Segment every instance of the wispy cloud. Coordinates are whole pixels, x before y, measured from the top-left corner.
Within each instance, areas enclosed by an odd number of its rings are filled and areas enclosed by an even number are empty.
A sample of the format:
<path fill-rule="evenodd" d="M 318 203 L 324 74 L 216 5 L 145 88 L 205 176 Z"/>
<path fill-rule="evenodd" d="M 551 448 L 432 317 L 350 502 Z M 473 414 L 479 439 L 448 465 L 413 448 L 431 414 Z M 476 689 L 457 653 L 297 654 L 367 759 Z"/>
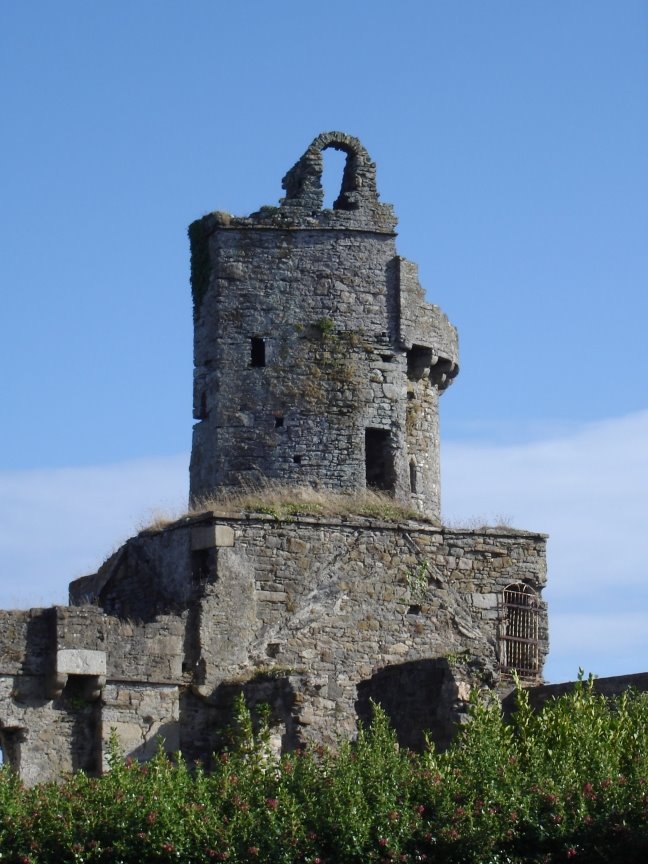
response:
<path fill-rule="evenodd" d="M 648 566 L 643 542 L 648 533 L 648 410 L 625 417 L 588 424 L 566 434 L 526 444 L 448 443 L 443 449 L 443 472 L 442 485 L 445 516 L 451 520 L 474 516 L 495 522 L 503 514 L 516 526 L 548 533 L 549 584 L 546 593 L 550 606 L 552 649 L 546 675 L 553 680 L 574 677 L 579 664 L 598 674 L 620 674 L 648 667 Z"/>
<path fill-rule="evenodd" d="M 551 680 L 574 678 L 579 665 L 600 675 L 648 670 L 648 565 L 643 542 L 648 533 L 648 411 L 621 418 L 584 425 L 524 444 L 446 442 L 443 448 L 443 487 L 444 515 L 451 520 L 480 519 L 493 522 L 504 515 L 517 527 L 549 533 L 549 585 L 545 594 L 550 604 L 551 652 L 546 675 Z M 187 500 L 187 454 L 169 458 L 136 461 L 99 467 L 11 472 L 0 472 L 0 608 L 65 603 L 68 581 L 93 570 L 156 509 L 179 511 Z"/>
<path fill-rule="evenodd" d="M 105 557 L 144 522 L 153 509 L 178 510 L 186 503 L 188 484 L 188 456 L 183 455 L 162 459 L 140 460 L 96 467 L 6 472 L 0 472 L 0 609 L 66 603 L 68 581 L 86 573 L 94 572 Z"/>

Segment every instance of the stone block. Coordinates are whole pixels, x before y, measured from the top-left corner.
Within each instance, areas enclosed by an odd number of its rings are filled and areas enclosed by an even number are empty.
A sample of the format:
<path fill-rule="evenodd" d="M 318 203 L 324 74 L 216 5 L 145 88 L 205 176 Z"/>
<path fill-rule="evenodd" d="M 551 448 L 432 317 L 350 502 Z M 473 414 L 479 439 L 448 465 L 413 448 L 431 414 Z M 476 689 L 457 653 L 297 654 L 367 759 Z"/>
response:
<path fill-rule="evenodd" d="M 497 595 L 493 593 L 473 593 L 471 596 L 472 600 L 472 604 L 475 608 L 484 609 L 489 609 L 496 608 L 497 604 Z"/>
<path fill-rule="evenodd" d="M 285 603 L 288 599 L 288 594 L 280 591 L 271 591 L 257 590 L 256 595 L 257 599 L 274 603 Z"/>
<path fill-rule="evenodd" d="M 101 676 L 106 676 L 106 653 L 102 651 L 82 649 L 65 649 L 57 651 L 56 664 L 57 673 L 68 675 Z"/>
<path fill-rule="evenodd" d="M 192 551 L 199 551 L 216 547 L 232 547 L 234 544 L 234 530 L 230 526 L 222 525 L 209 525 L 207 526 L 197 526 L 192 529 L 191 536 L 191 545 Z"/>

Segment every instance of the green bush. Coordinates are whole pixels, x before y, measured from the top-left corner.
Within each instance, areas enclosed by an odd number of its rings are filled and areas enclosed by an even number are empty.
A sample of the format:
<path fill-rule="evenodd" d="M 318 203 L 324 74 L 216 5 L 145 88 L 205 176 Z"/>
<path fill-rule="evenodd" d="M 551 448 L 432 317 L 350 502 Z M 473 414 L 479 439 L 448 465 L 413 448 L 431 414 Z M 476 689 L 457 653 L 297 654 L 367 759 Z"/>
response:
<path fill-rule="evenodd" d="M 100 862 L 264 862 L 268 864 L 391 864 L 395 862 L 461 862 L 465 864 L 521 864 L 525 862 L 645 862 L 648 858 L 648 696 L 629 693 L 616 700 L 607 700 L 593 692 L 592 681 L 580 680 L 573 693 L 547 703 L 540 713 L 531 712 L 524 690 L 518 689 L 518 709 L 507 725 L 497 704 L 474 696 L 470 718 L 449 750 L 439 755 L 431 746 L 421 755 L 401 750 L 383 712 L 376 707 L 371 727 L 361 729 L 355 744 L 342 744 L 337 754 L 318 748 L 276 757 L 271 752 L 266 721 L 256 735 L 248 709 L 239 701 L 230 748 L 218 756 L 210 773 L 160 752 L 144 766 L 122 759 L 116 740 L 111 744 L 110 773 L 99 779 L 76 774 L 62 783 L 24 789 L 7 768 L 0 769 L 0 861 L 21 864 Z"/>

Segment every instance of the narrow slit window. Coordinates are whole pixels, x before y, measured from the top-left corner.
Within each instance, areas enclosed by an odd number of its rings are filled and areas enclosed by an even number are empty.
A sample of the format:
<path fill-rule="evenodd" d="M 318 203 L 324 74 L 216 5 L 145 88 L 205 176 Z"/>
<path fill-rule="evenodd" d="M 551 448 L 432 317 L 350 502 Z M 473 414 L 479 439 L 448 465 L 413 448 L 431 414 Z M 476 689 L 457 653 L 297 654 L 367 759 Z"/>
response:
<path fill-rule="evenodd" d="M 415 462 L 411 461 L 409 465 L 409 471 L 410 491 L 413 493 L 417 493 L 417 467 Z"/>
<path fill-rule="evenodd" d="M 506 672 L 516 672 L 522 679 L 535 680 L 539 673 L 539 602 L 536 593 L 528 586 L 521 582 L 507 586 L 502 595 L 502 635 L 500 649 L 502 670 Z"/>
<path fill-rule="evenodd" d="M 251 367 L 264 367 L 266 364 L 266 348 L 265 339 L 261 337 L 251 337 Z"/>

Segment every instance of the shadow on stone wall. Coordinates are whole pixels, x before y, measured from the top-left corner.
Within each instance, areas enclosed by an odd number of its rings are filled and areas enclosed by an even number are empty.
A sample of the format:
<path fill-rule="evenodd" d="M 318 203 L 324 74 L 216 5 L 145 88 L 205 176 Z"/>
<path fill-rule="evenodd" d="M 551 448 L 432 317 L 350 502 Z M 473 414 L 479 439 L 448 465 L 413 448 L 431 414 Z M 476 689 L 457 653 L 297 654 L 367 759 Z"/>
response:
<path fill-rule="evenodd" d="M 177 721 L 173 721 L 160 724 L 156 730 L 154 735 L 148 737 L 136 748 L 129 750 L 128 757 L 140 762 L 147 762 L 157 753 L 161 742 L 163 747 L 169 755 L 173 754 L 177 748 L 169 747 L 168 742 L 177 741 L 178 735 L 178 725 Z"/>
<path fill-rule="evenodd" d="M 453 737 L 465 705 L 459 698 L 457 683 L 447 659 L 424 659 L 385 667 L 371 677 L 359 683 L 357 689 L 358 698 L 355 705 L 358 718 L 364 725 L 370 722 L 372 713 L 371 702 L 380 705 L 387 715 L 396 733 L 400 746 L 414 750 L 422 750 L 425 745 L 425 731 L 433 730 L 429 737 L 440 751 L 446 749 Z"/>
<path fill-rule="evenodd" d="M 208 768 L 212 757 L 231 743 L 231 733 L 234 716 L 234 704 L 237 697 L 242 694 L 251 713 L 254 726 L 258 729 L 261 715 L 260 708 L 264 705 L 269 706 L 270 741 L 272 749 L 279 754 L 294 750 L 302 744 L 300 728 L 295 719 L 296 698 L 294 688 L 288 677 L 260 674 L 251 680 L 243 682 L 228 682 L 220 684 L 209 697 L 198 696 L 189 690 L 182 695 L 180 705 L 181 750 L 188 761 L 200 760 Z"/>
<path fill-rule="evenodd" d="M 86 681 L 80 676 L 70 676 L 60 697 L 55 703 L 65 712 L 69 732 L 71 769 L 76 772 L 82 770 L 91 777 L 101 775 L 102 761 L 101 724 L 101 705 L 98 699 L 88 701 L 86 691 Z"/>

